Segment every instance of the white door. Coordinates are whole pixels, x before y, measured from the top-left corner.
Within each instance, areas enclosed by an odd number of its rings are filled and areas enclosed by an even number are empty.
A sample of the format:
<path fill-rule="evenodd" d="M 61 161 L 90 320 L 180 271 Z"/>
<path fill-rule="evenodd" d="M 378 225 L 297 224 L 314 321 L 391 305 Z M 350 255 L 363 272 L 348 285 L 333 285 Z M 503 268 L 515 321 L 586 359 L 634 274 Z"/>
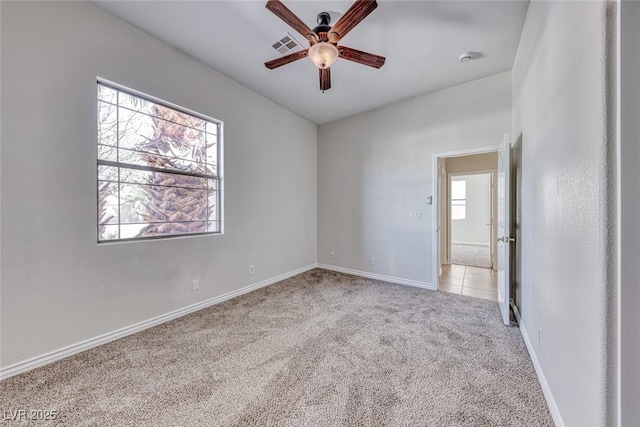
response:
<path fill-rule="evenodd" d="M 510 322 L 510 290 L 511 286 L 510 257 L 510 243 L 514 240 L 509 236 L 510 230 L 510 178 L 511 162 L 510 158 L 511 150 L 509 137 L 506 133 L 498 153 L 497 205 L 498 263 L 498 301 L 504 324 L 509 326 Z"/>

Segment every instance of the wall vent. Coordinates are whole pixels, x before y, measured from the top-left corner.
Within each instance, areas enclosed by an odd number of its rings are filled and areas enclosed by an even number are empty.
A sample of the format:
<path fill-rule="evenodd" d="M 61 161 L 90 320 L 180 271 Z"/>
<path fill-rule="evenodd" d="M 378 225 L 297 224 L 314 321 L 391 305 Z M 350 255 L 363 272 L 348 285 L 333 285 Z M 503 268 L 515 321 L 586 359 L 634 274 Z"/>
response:
<path fill-rule="evenodd" d="M 292 53 L 300 48 L 300 43 L 288 32 L 283 35 L 276 41 L 272 43 L 272 47 L 276 50 L 282 55 L 286 55 Z"/>

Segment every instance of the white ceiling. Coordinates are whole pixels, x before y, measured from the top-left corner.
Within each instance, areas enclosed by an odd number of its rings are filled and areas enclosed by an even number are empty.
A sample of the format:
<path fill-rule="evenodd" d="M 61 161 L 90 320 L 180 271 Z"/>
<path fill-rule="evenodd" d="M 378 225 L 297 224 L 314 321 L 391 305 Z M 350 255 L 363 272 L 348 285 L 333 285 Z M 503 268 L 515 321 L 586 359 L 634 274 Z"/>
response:
<path fill-rule="evenodd" d="M 512 69 L 528 5 L 527 0 L 496 1 L 418 1 L 378 0 L 378 8 L 341 40 L 342 45 L 387 57 L 386 64 L 379 70 L 341 59 L 331 67 L 332 88 L 324 93 L 320 92 L 318 71 L 307 58 L 270 71 L 263 64 L 267 61 L 282 56 L 270 46 L 285 32 L 291 32 L 301 43 L 306 40 L 265 8 L 266 1 L 125 1 L 96 0 L 101 7 L 139 28 L 166 42 L 290 110 L 317 124 L 322 124 L 418 95 Z M 319 1 L 283 0 L 284 4 L 312 28 L 316 25 L 316 15 L 322 11 L 331 12 L 333 24 L 351 5 L 352 1 Z M 466 63 L 458 62 L 459 55 L 468 51 L 480 53 L 478 58 Z"/>

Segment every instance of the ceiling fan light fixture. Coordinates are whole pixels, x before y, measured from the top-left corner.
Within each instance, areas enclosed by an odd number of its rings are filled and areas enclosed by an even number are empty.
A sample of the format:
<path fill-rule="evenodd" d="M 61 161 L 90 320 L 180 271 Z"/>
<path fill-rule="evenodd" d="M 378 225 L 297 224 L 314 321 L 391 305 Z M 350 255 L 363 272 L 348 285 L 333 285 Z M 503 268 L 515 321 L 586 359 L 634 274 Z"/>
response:
<path fill-rule="evenodd" d="M 325 69 L 331 67 L 335 63 L 338 58 L 339 54 L 338 50 L 336 46 L 330 43 L 326 42 L 320 42 L 315 44 L 309 49 L 308 54 L 309 59 L 320 69 Z"/>

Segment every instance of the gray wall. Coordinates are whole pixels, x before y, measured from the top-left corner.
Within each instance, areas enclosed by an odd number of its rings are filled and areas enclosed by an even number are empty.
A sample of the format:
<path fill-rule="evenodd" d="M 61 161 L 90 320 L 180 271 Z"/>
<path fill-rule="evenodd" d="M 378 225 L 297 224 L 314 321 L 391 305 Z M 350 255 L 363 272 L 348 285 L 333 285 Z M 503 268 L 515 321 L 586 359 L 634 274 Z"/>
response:
<path fill-rule="evenodd" d="M 621 219 L 621 295 L 621 383 L 622 427 L 632 427 L 640 424 L 640 406 L 637 401 L 640 394 L 640 315 L 640 282 L 640 227 L 637 222 L 640 217 L 640 45 L 640 2 L 624 1 L 620 4 L 621 79 L 620 83 L 621 91 Z"/>
<path fill-rule="evenodd" d="M 425 204 L 425 197 L 432 194 L 433 154 L 478 147 L 497 146 L 510 129 L 511 111 L 511 75 L 507 72 L 421 96 L 356 116 L 318 127 L 318 263 L 432 284 L 432 207 Z M 409 219 L 409 211 L 422 211 L 422 220 Z M 371 257 L 376 258 L 376 266 L 368 265 Z M 330 251 L 334 251 L 335 258 L 330 258 Z"/>
<path fill-rule="evenodd" d="M 608 241 L 609 203 L 607 157 L 609 141 L 607 137 L 606 79 L 605 2 L 551 2 L 531 1 L 513 71 L 513 142 L 522 134 L 522 329 L 529 337 L 561 419 L 566 426 L 594 426 L 613 425 L 606 404 L 608 307 L 609 301 L 607 274 L 609 263 Z M 543 343 L 538 342 L 538 328 L 543 330 Z"/>
<path fill-rule="evenodd" d="M 87 2 L 3 2 L 1 27 L 2 77 L 1 251 L 2 303 L 2 367 L 208 299 L 316 262 L 316 140 L 316 126 Z M 96 80 L 99 76 L 224 121 L 225 129 L 225 235 L 102 245 L 96 243 Z M 191 292 L 191 279 L 200 278 L 200 291 Z M 255 264 L 255 276 L 248 276 L 248 265 Z"/>

